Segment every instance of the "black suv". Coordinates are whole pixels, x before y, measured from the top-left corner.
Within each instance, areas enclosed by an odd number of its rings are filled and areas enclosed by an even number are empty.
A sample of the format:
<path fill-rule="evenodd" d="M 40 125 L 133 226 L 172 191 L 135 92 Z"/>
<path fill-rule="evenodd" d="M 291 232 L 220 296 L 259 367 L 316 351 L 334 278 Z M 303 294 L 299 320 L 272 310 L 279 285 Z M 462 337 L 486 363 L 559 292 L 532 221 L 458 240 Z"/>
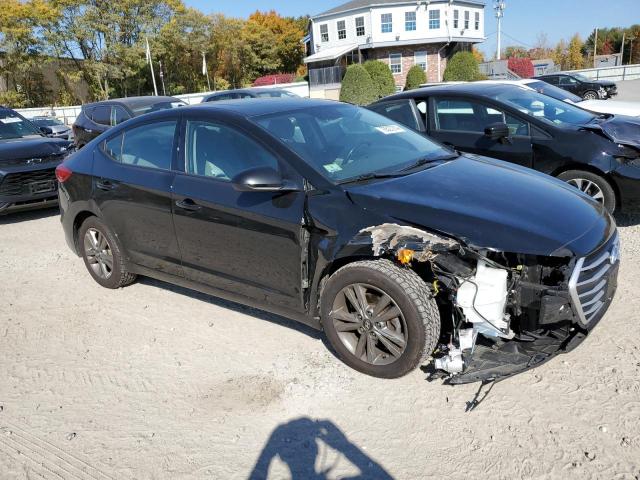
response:
<path fill-rule="evenodd" d="M 214 93 L 204 98 L 201 102 L 210 102 L 228 100 L 259 98 L 299 98 L 298 96 L 284 89 L 268 88 L 248 88 L 246 89 L 241 89 L 222 91 Z"/>
<path fill-rule="evenodd" d="M 54 173 L 55 169 L 68 154 L 72 145 L 69 141 L 55 138 L 48 138 L 32 123 L 13 110 L 0 106 L 0 214 L 12 211 L 32 209 L 57 204 L 57 184 Z"/>
<path fill-rule="evenodd" d="M 586 100 L 605 99 L 611 98 L 617 94 L 617 86 L 613 81 L 597 80 L 590 79 L 580 74 L 573 74 L 560 73 L 556 74 L 551 74 L 535 77 L 535 79 L 541 80 L 570 92 Z"/>
<path fill-rule="evenodd" d="M 592 113 L 570 104 L 521 86 L 480 83 L 436 86 L 408 91 L 384 98 L 368 107 L 417 131 L 423 132 L 443 143 L 465 152 L 484 155 L 522 165 L 559 178 L 578 188 L 602 204 L 610 211 L 637 211 L 640 206 L 640 120 L 636 118 Z"/>
<path fill-rule="evenodd" d="M 72 126 L 75 144 L 77 148 L 81 148 L 93 139 L 108 129 L 134 117 L 160 110 L 175 108 L 186 105 L 182 100 L 172 97 L 144 96 L 142 97 L 132 97 L 116 99 L 83 105 L 80 114 Z"/>
<path fill-rule="evenodd" d="M 62 223 L 70 248 L 82 257 L 90 275 L 103 287 L 115 289 L 132 283 L 138 275 L 149 276 L 271 311 L 323 330 L 339 357 L 358 371 L 385 378 L 402 376 L 427 360 L 437 347 L 436 367 L 456 383 L 504 377 L 539 364 L 578 345 L 604 315 L 614 295 L 619 262 L 618 238 L 614 221 L 600 204 L 562 182 L 526 168 L 478 156 L 458 153 L 369 110 L 330 101 L 281 99 L 218 103 L 154 113 L 117 126 L 65 161 L 58 169 Z"/>

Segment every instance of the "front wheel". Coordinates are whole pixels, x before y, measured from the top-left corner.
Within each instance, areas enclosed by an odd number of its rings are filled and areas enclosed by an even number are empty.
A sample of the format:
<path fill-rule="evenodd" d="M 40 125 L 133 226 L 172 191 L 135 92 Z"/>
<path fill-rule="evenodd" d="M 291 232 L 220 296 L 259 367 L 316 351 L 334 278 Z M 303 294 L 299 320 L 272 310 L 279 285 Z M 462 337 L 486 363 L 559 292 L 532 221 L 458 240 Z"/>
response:
<path fill-rule="evenodd" d="M 616 209 L 616 196 L 612 187 L 606 179 L 596 174 L 587 171 L 571 170 L 560 174 L 558 178 L 577 188 L 604 206 L 612 215 Z"/>
<path fill-rule="evenodd" d="M 584 93 L 583 98 L 585 100 L 595 100 L 599 99 L 599 96 L 597 92 L 593 91 L 588 91 Z"/>
<path fill-rule="evenodd" d="M 321 314 L 324 330 L 331 345 L 341 360 L 352 368 L 369 375 L 382 378 L 398 378 L 410 372 L 427 359 L 436 346 L 440 333 L 440 317 L 437 305 L 427 285 L 413 270 L 401 267 L 387 260 L 353 262 L 343 267 L 330 277 L 323 291 L 321 302 Z"/>

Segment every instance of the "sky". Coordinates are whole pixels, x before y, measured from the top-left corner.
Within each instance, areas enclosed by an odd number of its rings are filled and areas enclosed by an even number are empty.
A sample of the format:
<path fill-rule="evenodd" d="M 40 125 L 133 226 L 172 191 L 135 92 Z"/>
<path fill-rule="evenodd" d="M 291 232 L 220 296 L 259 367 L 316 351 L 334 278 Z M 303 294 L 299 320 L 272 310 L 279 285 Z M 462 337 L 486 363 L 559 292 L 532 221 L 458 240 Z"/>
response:
<path fill-rule="evenodd" d="M 534 45 L 540 33 L 546 33 L 550 47 L 563 38 L 568 39 L 575 33 L 579 33 L 584 40 L 597 27 L 629 26 L 635 23 L 640 23 L 640 0 L 506 0 L 507 6 L 503 23 L 503 46 L 518 45 L 529 47 Z M 269 2 L 254 0 L 185 0 L 187 5 L 197 8 L 206 13 L 223 13 L 230 16 L 246 17 L 256 10 L 268 10 L 273 9 L 285 16 L 313 15 L 345 3 L 347 0 L 323 0 L 311 2 L 303 0 L 273 0 Z M 496 23 L 492 9 L 493 0 L 485 0 L 487 5 L 485 29 L 487 40 L 478 47 L 489 56 L 494 54 L 496 47 Z"/>

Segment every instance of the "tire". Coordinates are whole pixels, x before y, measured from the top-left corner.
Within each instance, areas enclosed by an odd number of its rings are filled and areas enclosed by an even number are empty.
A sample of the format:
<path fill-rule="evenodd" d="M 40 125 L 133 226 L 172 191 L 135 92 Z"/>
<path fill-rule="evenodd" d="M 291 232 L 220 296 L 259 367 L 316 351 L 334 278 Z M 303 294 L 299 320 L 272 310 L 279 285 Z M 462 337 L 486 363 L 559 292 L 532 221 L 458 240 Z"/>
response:
<path fill-rule="evenodd" d="M 106 288 L 117 289 L 133 283 L 138 276 L 128 272 L 126 268 L 121 246 L 112 231 L 100 220 L 96 217 L 90 217 L 84 221 L 79 230 L 78 241 L 82 257 L 90 274 L 97 283 Z"/>
<path fill-rule="evenodd" d="M 617 205 L 616 195 L 614 190 L 607 180 L 600 176 L 591 172 L 580 170 L 571 170 L 559 174 L 558 178 L 574 186 L 590 196 L 600 203 L 612 214 L 615 212 Z"/>
<path fill-rule="evenodd" d="M 323 327 L 328 340 L 338 356 L 344 363 L 358 371 L 378 378 L 399 378 L 409 373 L 425 361 L 435 348 L 439 339 L 441 323 L 438 307 L 428 287 L 413 270 L 401 267 L 388 260 L 357 261 L 342 267 L 329 278 L 322 292 L 320 309 Z M 367 314 L 358 316 L 363 310 L 356 305 L 363 296 L 366 300 Z M 358 349 L 364 336 L 364 351 Z M 357 302 L 349 302 L 348 291 Z M 366 293 L 358 297 L 357 288 Z M 382 307 L 389 298 L 388 306 Z"/>
<path fill-rule="evenodd" d="M 598 93 L 595 91 L 590 90 L 590 91 L 585 92 L 583 95 L 583 100 L 597 100 L 600 98 Z"/>

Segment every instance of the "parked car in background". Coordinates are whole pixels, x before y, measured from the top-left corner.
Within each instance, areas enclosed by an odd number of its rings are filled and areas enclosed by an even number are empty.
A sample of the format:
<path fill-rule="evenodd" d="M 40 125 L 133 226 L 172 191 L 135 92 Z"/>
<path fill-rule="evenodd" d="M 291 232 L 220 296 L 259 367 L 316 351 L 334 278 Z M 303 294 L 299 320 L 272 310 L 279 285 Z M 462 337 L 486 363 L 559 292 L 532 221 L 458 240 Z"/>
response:
<path fill-rule="evenodd" d="M 81 112 L 72 126 L 75 145 L 79 149 L 110 128 L 132 118 L 156 111 L 186 106 L 185 102 L 175 97 L 159 96 L 142 96 L 140 97 L 130 97 L 110 100 L 89 104 L 82 106 Z"/>
<path fill-rule="evenodd" d="M 114 128 L 58 167 L 62 223 L 69 247 L 82 257 L 93 280 L 112 290 L 132 283 L 138 275 L 150 276 L 283 315 L 323 330 L 340 358 L 358 371 L 384 378 L 400 377 L 423 363 L 438 347 L 436 366 L 457 383 L 503 378 L 539 364 L 578 345 L 604 316 L 614 294 L 619 263 L 617 226 L 603 206 L 556 179 L 516 165 L 457 152 L 370 110 L 330 101 L 285 99 L 217 103 L 151 114 Z"/>
<path fill-rule="evenodd" d="M 241 89 L 222 91 L 214 93 L 204 98 L 202 103 L 226 100 L 257 98 L 300 98 L 299 96 L 286 90 L 273 88 L 248 88 L 246 89 Z"/>
<path fill-rule="evenodd" d="M 593 114 L 571 104 L 520 86 L 476 82 L 466 84 L 424 88 L 401 93 L 383 99 L 373 104 L 369 108 L 459 150 L 500 159 L 538 170 L 557 177 L 573 185 L 602 204 L 611 212 L 637 210 L 640 205 L 640 121 L 632 118 Z"/>
<path fill-rule="evenodd" d="M 558 74 L 551 74 L 534 77 L 535 79 L 544 81 L 576 95 L 585 100 L 610 99 L 617 94 L 617 86 L 615 82 L 603 80 L 596 80 L 590 79 L 580 74 L 556 73 Z"/>
<path fill-rule="evenodd" d="M 69 153 L 73 146 L 69 141 L 58 138 L 47 138 L 35 125 L 13 110 L 0 106 L 0 214 L 16 211 L 43 207 L 57 204 L 57 182 L 55 176 L 55 169 Z"/>
<path fill-rule="evenodd" d="M 57 118 L 49 116 L 37 116 L 30 119 L 30 121 L 36 125 L 46 136 L 54 138 L 61 138 L 67 140 L 72 136 L 72 129 Z"/>

